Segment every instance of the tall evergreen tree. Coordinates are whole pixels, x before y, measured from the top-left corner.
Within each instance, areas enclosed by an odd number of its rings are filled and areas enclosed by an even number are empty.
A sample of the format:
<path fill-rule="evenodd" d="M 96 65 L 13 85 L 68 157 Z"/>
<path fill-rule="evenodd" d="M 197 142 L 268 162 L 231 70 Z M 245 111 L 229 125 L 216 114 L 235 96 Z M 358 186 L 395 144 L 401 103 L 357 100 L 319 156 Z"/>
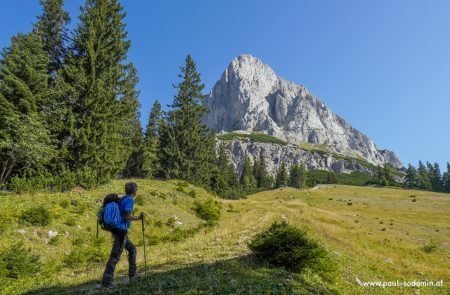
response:
<path fill-rule="evenodd" d="M 300 169 L 300 166 L 297 164 L 293 164 L 295 165 L 291 165 L 290 169 L 289 178 L 289 183 L 288 181 L 289 186 L 296 188 L 302 188 L 303 181 L 302 180 Z"/>
<path fill-rule="evenodd" d="M 242 171 L 241 173 L 240 182 L 244 191 L 246 192 L 250 192 L 255 190 L 257 186 L 257 182 L 255 177 L 254 177 L 252 164 L 251 164 L 249 156 L 245 153 Z"/>
<path fill-rule="evenodd" d="M 417 187 L 419 183 L 418 174 L 416 168 L 410 164 L 409 163 L 406 173 L 405 180 L 405 184 L 408 188 L 412 188 Z"/>
<path fill-rule="evenodd" d="M 259 159 L 256 166 L 257 168 L 256 173 L 257 187 L 260 188 L 265 188 L 269 187 L 270 183 L 269 176 L 267 171 L 267 167 L 266 162 L 264 156 L 264 152 L 262 149 L 260 152 Z"/>
<path fill-rule="evenodd" d="M 63 60 L 66 53 L 66 43 L 68 40 L 68 32 L 67 25 L 70 21 L 69 14 L 63 8 L 64 0 L 40 0 L 43 12 L 38 18 L 38 22 L 35 26 L 36 31 L 42 39 L 44 50 L 49 54 L 50 60 L 48 71 L 51 76 L 55 75 L 57 71 L 61 69 L 63 65 Z"/>
<path fill-rule="evenodd" d="M 434 165 L 430 164 L 429 165 L 430 168 L 428 168 L 431 185 L 433 191 L 437 191 L 439 192 L 443 190 L 442 177 L 442 176 L 438 162 L 433 164 Z"/>
<path fill-rule="evenodd" d="M 307 171 L 305 166 L 303 162 L 299 167 L 300 186 L 301 189 L 306 188 L 307 178 Z"/>
<path fill-rule="evenodd" d="M 181 67 L 181 73 L 179 76 L 183 80 L 175 87 L 178 91 L 167 115 L 166 131 L 161 135 L 168 136 L 163 140 L 161 139 L 160 156 L 161 170 L 165 171 L 166 175 L 170 178 L 182 178 L 197 184 L 208 186 L 210 185 L 212 167 L 216 159 L 215 144 L 215 135 L 201 122 L 207 110 L 204 104 L 204 96 L 202 93 L 204 85 L 201 81 L 200 75 L 197 71 L 195 63 L 190 55 L 187 55 L 185 67 Z M 167 144 L 173 144 L 173 146 L 167 146 Z"/>
<path fill-rule="evenodd" d="M 282 162 L 277 172 L 275 183 L 275 187 L 278 188 L 287 186 L 289 178 L 286 166 L 284 162 Z"/>
<path fill-rule="evenodd" d="M 154 103 L 150 112 L 149 119 L 145 133 L 144 148 L 145 152 L 144 155 L 144 164 L 143 171 L 145 176 L 152 177 L 156 177 L 161 175 L 160 170 L 159 164 L 157 156 L 157 152 L 159 147 L 159 139 L 160 135 L 159 132 L 161 123 L 163 119 L 162 114 L 161 105 L 157 99 Z"/>
<path fill-rule="evenodd" d="M 450 163 L 447 163 L 447 170 L 448 171 L 444 172 L 443 178 L 443 182 L 444 190 L 445 192 L 450 193 Z"/>
<path fill-rule="evenodd" d="M 12 38 L 12 45 L 3 51 L 0 63 L 0 115 L 1 119 L 0 130 L 0 161 L 1 165 L 0 174 L 0 186 L 4 185 L 12 175 L 25 176 L 32 176 L 47 171 L 47 165 L 54 156 L 54 149 L 45 119 L 45 109 L 49 90 L 47 69 L 49 62 L 49 58 L 43 48 L 41 40 L 34 32 L 26 35 L 20 34 Z"/>
<path fill-rule="evenodd" d="M 73 113 L 74 123 L 71 129 L 69 150 L 71 157 L 71 169 L 80 169 L 87 166 L 97 172 L 99 182 L 106 180 L 116 175 L 123 169 L 128 158 L 132 151 L 130 142 L 134 138 L 138 104 L 137 99 L 137 93 L 133 88 L 137 81 L 136 71 L 132 65 L 125 63 L 130 45 L 125 28 L 123 8 L 117 0 L 87 0 L 81 12 L 79 24 L 73 36 L 73 45 L 67 58 L 64 70 L 64 76 L 66 81 L 71 87 L 67 97 Z"/>
<path fill-rule="evenodd" d="M 393 181 L 394 181 L 392 168 L 390 164 L 385 162 L 384 166 L 383 167 L 383 185 L 385 185 L 387 186 L 393 183 Z"/>
<path fill-rule="evenodd" d="M 418 169 L 418 184 L 419 188 L 427 190 L 430 190 L 431 188 L 431 183 L 429 178 L 428 171 L 425 165 L 420 161 L 419 160 Z"/>

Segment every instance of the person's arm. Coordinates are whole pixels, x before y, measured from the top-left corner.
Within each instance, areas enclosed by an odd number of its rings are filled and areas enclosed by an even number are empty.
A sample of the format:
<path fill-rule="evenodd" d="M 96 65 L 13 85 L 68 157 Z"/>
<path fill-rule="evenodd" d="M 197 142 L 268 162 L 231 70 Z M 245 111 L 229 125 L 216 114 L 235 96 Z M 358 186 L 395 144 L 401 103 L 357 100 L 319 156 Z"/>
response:
<path fill-rule="evenodd" d="M 132 221 L 137 221 L 143 219 L 144 214 L 142 213 L 138 216 L 134 216 L 130 214 L 132 213 L 127 213 L 126 215 L 125 213 L 124 219 Z"/>

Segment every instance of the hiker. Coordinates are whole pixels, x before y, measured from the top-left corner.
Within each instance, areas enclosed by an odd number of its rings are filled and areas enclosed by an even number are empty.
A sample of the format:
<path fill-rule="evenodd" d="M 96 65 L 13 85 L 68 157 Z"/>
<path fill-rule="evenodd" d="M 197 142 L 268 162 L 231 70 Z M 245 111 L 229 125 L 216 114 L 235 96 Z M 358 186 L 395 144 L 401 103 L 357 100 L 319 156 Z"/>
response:
<path fill-rule="evenodd" d="M 119 203 L 119 209 L 121 218 L 120 221 L 116 227 L 109 229 L 113 236 L 114 240 L 110 256 L 105 268 L 101 284 L 102 290 L 106 290 L 110 285 L 113 279 L 116 266 L 125 247 L 128 253 L 129 272 L 128 273 L 130 281 L 135 280 L 137 267 L 136 264 L 136 259 L 137 251 L 135 246 L 128 237 L 128 231 L 131 225 L 131 221 L 143 220 L 143 212 L 138 216 L 133 216 L 132 214 L 134 203 L 134 199 L 137 193 L 137 184 L 133 182 L 125 184 L 125 196 L 121 197 Z"/>

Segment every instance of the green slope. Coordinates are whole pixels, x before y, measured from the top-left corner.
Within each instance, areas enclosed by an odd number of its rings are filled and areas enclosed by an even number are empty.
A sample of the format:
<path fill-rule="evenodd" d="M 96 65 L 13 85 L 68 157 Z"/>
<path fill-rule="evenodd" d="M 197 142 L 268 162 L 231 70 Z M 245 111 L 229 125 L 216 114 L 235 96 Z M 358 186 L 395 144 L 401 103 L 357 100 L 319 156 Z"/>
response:
<path fill-rule="evenodd" d="M 190 230 L 205 222 L 196 217 L 192 207 L 196 199 L 205 200 L 210 194 L 192 186 L 179 185 L 176 181 L 165 182 L 149 180 L 137 180 L 144 203 L 136 207 L 138 212 L 144 211 L 148 214 L 147 243 L 154 243 L 147 247 L 148 275 L 132 285 L 123 284 L 127 266 L 125 254 L 118 266 L 117 284 L 113 292 L 124 294 L 286 294 L 296 293 L 387 294 L 414 293 L 414 288 L 389 287 L 358 287 L 356 277 L 362 281 L 427 280 L 444 280 L 445 287 L 420 287 L 421 294 L 445 294 L 449 291 L 450 273 L 450 195 L 397 189 L 342 186 L 322 186 L 309 190 L 284 189 L 262 192 L 237 201 L 222 200 L 222 216 L 220 222 L 211 229 Z M 106 192 L 120 192 L 125 182 L 121 180 L 89 192 L 59 194 L 9 195 L 2 196 L 1 208 L 8 220 L 1 239 L 0 250 L 5 248 L 15 240 L 25 240 L 26 245 L 39 254 L 45 266 L 37 276 L 18 279 L 2 278 L 2 293 L 9 294 L 28 292 L 35 293 L 95 293 L 110 247 L 110 240 L 106 233 L 101 232 L 102 240 L 98 245 L 88 242 L 95 239 L 95 214 L 97 203 Z M 322 281 L 314 273 L 292 274 L 281 269 L 267 267 L 248 256 L 247 242 L 257 233 L 269 226 L 274 220 L 286 219 L 296 226 L 309 228 L 310 235 L 320 240 L 338 265 L 338 271 L 334 283 Z M 39 204 L 47 206 L 56 218 L 46 227 L 25 226 L 14 222 L 23 209 Z M 138 244 L 138 265 L 143 273 L 143 261 L 140 226 L 138 222 L 132 226 L 131 239 Z M 91 257 L 89 261 L 67 266 L 67 258 L 75 250 Z M 49 229 L 68 233 L 53 245 L 44 242 Z M 169 218 L 175 215 L 183 223 L 176 231 L 166 224 Z M 434 252 L 426 253 L 421 247 L 432 240 L 439 246 Z M 80 204 L 66 206 L 63 200 L 76 199 Z M 76 225 L 63 224 L 70 217 L 77 219 Z M 197 191 L 195 198 L 188 195 L 191 190 Z M 18 229 L 26 229 L 25 235 L 18 233 Z"/>

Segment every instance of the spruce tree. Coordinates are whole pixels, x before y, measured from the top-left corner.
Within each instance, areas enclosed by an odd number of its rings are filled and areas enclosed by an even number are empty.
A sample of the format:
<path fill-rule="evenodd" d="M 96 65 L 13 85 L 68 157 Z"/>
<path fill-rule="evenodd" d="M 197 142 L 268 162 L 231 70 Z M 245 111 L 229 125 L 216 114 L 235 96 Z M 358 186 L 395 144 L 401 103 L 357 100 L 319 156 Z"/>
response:
<path fill-rule="evenodd" d="M 72 46 L 65 62 L 64 71 L 65 81 L 71 86 L 67 93 L 67 98 L 73 114 L 73 126 L 70 131 L 69 138 L 70 165 L 73 170 L 81 169 L 87 167 L 97 172 L 98 181 L 103 181 L 115 176 L 123 169 L 128 158 L 132 151 L 130 147 L 135 133 L 135 124 L 138 113 L 137 93 L 133 88 L 137 82 L 136 71 L 132 65 L 125 63 L 130 45 L 125 28 L 123 8 L 117 0 L 87 0 L 81 12 L 79 24 L 74 33 Z"/>
<path fill-rule="evenodd" d="M 282 162 L 277 172 L 275 183 L 275 187 L 278 188 L 287 186 L 288 182 L 288 174 L 286 166 L 284 162 Z"/>
<path fill-rule="evenodd" d="M 160 136 L 159 131 L 162 120 L 162 112 L 160 104 L 157 99 L 154 103 L 150 112 L 149 118 L 147 126 L 145 133 L 144 148 L 144 157 L 143 172 L 145 176 L 150 177 L 156 177 L 160 175 L 160 169 L 157 154 L 159 147 L 159 138 Z"/>
<path fill-rule="evenodd" d="M 409 164 L 406 172 L 405 181 L 405 185 L 409 188 L 413 188 L 418 186 L 419 182 L 417 171 L 415 167 L 410 164 Z"/>
<path fill-rule="evenodd" d="M 443 182 L 444 190 L 445 192 L 450 193 L 450 163 L 447 163 L 447 170 L 448 171 L 444 172 L 443 178 Z"/>
<path fill-rule="evenodd" d="M 10 47 L 3 50 L 0 66 L 0 115 L 1 119 L 0 130 L 0 161 L 1 165 L 0 174 L 0 187 L 9 181 L 11 175 L 24 176 L 32 176 L 46 172 L 48 165 L 54 154 L 54 148 L 45 119 L 46 115 L 47 97 L 49 91 L 47 67 L 50 61 L 43 47 L 42 42 L 38 35 L 34 33 L 24 35 L 20 34 L 12 38 L 12 43 Z"/>
<path fill-rule="evenodd" d="M 267 170 L 266 162 L 264 156 L 264 152 L 262 149 L 260 152 L 256 173 L 257 187 L 260 188 L 268 188 L 270 184 L 269 177 Z"/>
<path fill-rule="evenodd" d="M 383 167 L 383 175 L 382 179 L 383 185 L 388 186 L 394 182 L 392 167 L 391 168 L 390 164 L 385 162 L 384 166 Z"/>
<path fill-rule="evenodd" d="M 243 166 L 240 179 L 240 183 L 245 193 L 250 192 L 251 192 L 255 190 L 257 186 L 257 182 L 255 177 L 254 177 L 252 164 L 251 164 L 249 156 L 248 156 L 246 152 L 244 158 Z"/>
<path fill-rule="evenodd" d="M 215 135 L 201 122 L 207 111 L 204 102 L 204 96 L 202 93 L 204 85 L 201 81 L 200 75 L 197 71 L 195 63 L 189 54 L 186 59 L 185 66 L 180 68 L 182 73 L 178 76 L 183 79 L 179 84 L 174 86 L 178 91 L 174 98 L 173 102 L 167 115 L 167 124 L 164 126 L 168 129 L 162 133 L 168 137 L 160 141 L 161 161 L 161 168 L 169 178 L 182 178 L 197 184 L 208 186 L 210 185 L 212 168 L 216 159 L 215 144 Z M 167 144 L 173 144 L 173 146 L 167 146 Z"/>
<path fill-rule="evenodd" d="M 43 49 L 49 54 L 50 60 L 48 71 L 50 75 L 54 75 L 63 67 L 63 60 L 66 54 L 66 43 L 68 40 L 68 31 L 67 26 L 70 21 L 69 14 L 63 8 L 64 0 L 39 0 L 42 7 L 42 14 L 38 17 L 38 21 L 34 28 L 42 39 L 43 45 Z"/>
<path fill-rule="evenodd" d="M 300 168 L 297 164 L 295 164 L 291 166 L 289 173 L 289 186 L 297 188 L 300 188 L 301 186 L 300 171 L 299 167 Z"/>
<path fill-rule="evenodd" d="M 305 165 L 302 163 L 299 167 L 300 186 L 301 189 L 306 188 L 307 178 L 307 171 Z"/>
<path fill-rule="evenodd" d="M 442 175 L 440 169 L 439 164 L 435 162 L 432 166 L 431 164 L 429 165 L 433 168 L 428 170 L 431 172 L 430 178 L 432 189 L 433 191 L 437 191 L 438 192 L 443 191 Z"/>
<path fill-rule="evenodd" d="M 429 177 L 428 171 L 425 165 L 420 161 L 419 160 L 418 169 L 418 187 L 422 189 L 429 190 L 431 189 L 431 183 Z"/>

